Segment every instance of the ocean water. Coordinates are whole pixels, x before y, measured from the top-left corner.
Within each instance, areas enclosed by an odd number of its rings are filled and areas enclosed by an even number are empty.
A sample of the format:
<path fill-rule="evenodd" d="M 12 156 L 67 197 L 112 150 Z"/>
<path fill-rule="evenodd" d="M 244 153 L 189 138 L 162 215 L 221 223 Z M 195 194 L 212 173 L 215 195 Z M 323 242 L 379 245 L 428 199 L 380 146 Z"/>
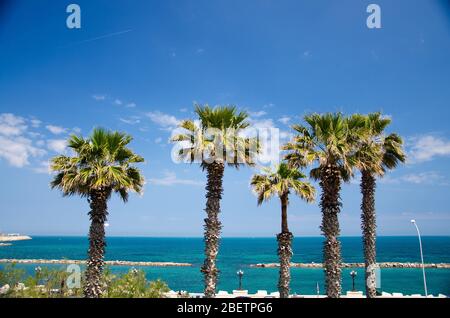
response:
<path fill-rule="evenodd" d="M 192 292 L 201 292 L 203 287 L 200 269 L 203 259 L 203 240 L 199 238 L 160 238 L 126 237 L 109 237 L 106 255 L 106 260 L 191 262 L 193 267 L 142 267 L 148 278 L 153 280 L 159 278 L 167 282 L 172 290 L 186 290 Z M 278 268 L 250 268 L 250 264 L 277 262 L 277 243 L 275 238 L 222 238 L 218 262 L 219 270 L 221 270 L 218 289 L 230 291 L 238 287 L 238 278 L 235 272 L 240 269 L 244 270 L 243 287 L 251 292 L 262 289 L 270 291 L 277 291 Z M 35 259 L 85 259 L 88 245 L 87 237 L 34 237 L 29 241 L 14 242 L 13 245 L 0 247 L 0 258 Z M 382 262 L 421 262 L 417 237 L 377 237 L 377 261 Z M 381 290 L 388 292 L 401 292 L 405 294 L 423 293 L 423 281 L 421 269 L 381 269 Z M 322 269 L 306 269 L 292 268 L 291 273 L 291 288 L 293 293 L 302 294 L 316 294 L 316 284 L 319 283 L 320 291 L 324 292 L 324 277 Z M 293 248 L 294 253 L 293 262 L 322 262 L 322 237 L 302 237 L 294 239 Z M 424 258 L 426 263 L 450 263 L 450 237 L 423 237 Z M 429 293 L 450 295 L 450 269 L 426 269 Z M 360 237 L 342 237 L 342 253 L 344 262 L 363 262 L 362 242 Z M 343 274 L 343 291 L 351 290 L 350 269 L 344 269 Z M 364 290 L 364 269 L 357 269 L 356 286 L 359 290 Z M 117 273 L 128 271 L 129 267 L 115 266 L 110 269 Z M 18 265 L 31 273 L 35 265 Z M 52 265 L 51 267 L 64 267 L 61 265 Z"/>

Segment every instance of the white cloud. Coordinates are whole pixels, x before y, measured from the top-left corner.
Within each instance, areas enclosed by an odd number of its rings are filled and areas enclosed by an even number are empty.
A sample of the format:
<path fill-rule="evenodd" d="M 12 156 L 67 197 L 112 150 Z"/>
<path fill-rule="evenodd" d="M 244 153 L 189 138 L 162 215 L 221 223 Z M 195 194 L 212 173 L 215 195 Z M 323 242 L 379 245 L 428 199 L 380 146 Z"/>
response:
<path fill-rule="evenodd" d="M 427 172 L 411 173 L 395 178 L 388 176 L 385 177 L 380 180 L 381 183 L 394 184 L 407 183 L 419 185 L 419 184 L 424 185 L 445 185 L 447 184 L 444 177 L 437 172 L 433 171 L 429 171 Z"/>
<path fill-rule="evenodd" d="M 36 119 L 31 119 L 30 121 L 33 128 L 39 128 L 42 122 L 40 120 Z"/>
<path fill-rule="evenodd" d="M 0 136 L 0 158 L 4 159 L 11 165 L 15 167 L 23 167 L 29 164 L 29 158 L 44 155 L 46 152 L 32 145 L 32 140 L 25 138 L 21 136 L 17 137 L 10 137 Z"/>
<path fill-rule="evenodd" d="M 41 161 L 38 166 L 32 169 L 34 172 L 44 174 L 50 174 L 51 172 L 50 166 L 50 162 L 48 161 Z"/>
<path fill-rule="evenodd" d="M 258 118 L 259 117 L 265 116 L 268 113 L 265 111 L 257 111 L 255 112 L 249 112 L 249 115 L 252 117 Z"/>
<path fill-rule="evenodd" d="M 157 144 L 160 144 L 162 142 L 162 138 L 160 137 L 157 138 L 153 141 Z"/>
<path fill-rule="evenodd" d="M 122 105 L 124 103 L 119 99 L 115 99 L 114 102 L 114 104 L 118 105 Z"/>
<path fill-rule="evenodd" d="M 206 51 L 202 48 L 198 48 L 196 51 L 197 54 L 202 54 Z"/>
<path fill-rule="evenodd" d="M 80 129 L 82 128 L 76 127 L 75 127 L 71 130 L 76 134 L 80 134 L 82 130 Z"/>
<path fill-rule="evenodd" d="M 411 163 L 416 163 L 429 161 L 437 157 L 450 156 L 450 142 L 442 138 L 430 135 L 427 135 L 419 137 L 413 138 L 411 144 L 410 148 L 408 152 L 408 161 Z"/>
<path fill-rule="evenodd" d="M 64 153 L 66 149 L 67 145 L 67 141 L 63 139 L 50 139 L 52 140 L 47 140 L 47 145 L 48 149 L 58 153 Z"/>
<path fill-rule="evenodd" d="M 62 127 L 53 125 L 47 125 L 46 128 L 48 130 L 53 134 L 58 135 L 63 133 L 66 132 L 66 129 Z"/>
<path fill-rule="evenodd" d="M 284 117 L 279 118 L 278 121 L 286 125 L 291 121 L 291 117 L 286 116 L 282 116 Z"/>
<path fill-rule="evenodd" d="M 183 113 L 185 113 L 189 110 L 186 108 L 181 108 L 179 111 Z"/>
<path fill-rule="evenodd" d="M 415 174 L 409 174 L 402 177 L 402 180 L 409 183 L 418 184 L 442 184 L 443 182 L 444 177 L 437 173 L 437 172 L 432 171 L 430 172 L 426 172 Z"/>
<path fill-rule="evenodd" d="M 121 121 L 124 123 L 131 125 L 139 124 L 141 122 L 139 117 L 137 116 L 130 116 L 132 117 L 124 118 L 120 118 L 120 122 Z"/>
<path fill-rule="evenodd" d="M 26 124 L 25 123 L 25 119 L 19 116 L 15 116 L 14 114 L 8 113 L 2 113 L 4 114 L 0 114 L 0 134 L 6 136 L 17 136 L 22 134 L 27 128 Z"/>
<path fill-rule="evenodd" d="M 128 103 L 126 105 L 127 108 L 135 108 L 137 106 L 136 103 L 132 102 Z"/>
<path fill-rule="evenodd" d="M 188 179 L 179 179 L 174 172 L 169 171 L 165 171 L 164 173 L 164 177 L 160 178 L 153 178 L 149 179 L 149 183 L 155 185 L 167 186 L 178 185 L 191 185 L 200 186 L 205 184 L 201 181 Z"/>
<path fill-rule="evenodd" d="M 106 99 L 106 95 L 105 95 L 96 94 L 92 96 L 93 99 L 97 101 L 102 101 Z"/>
<path fill-rule="evenodd" d="M 177 118 L 171 115 L 165 114 L 159 111 L 155 111 L 157 112 L 150 112 L 146 114 L 150 119 L 153 122 L 165 129 L 172 129 L 176 127 L 181 122 Z"/>

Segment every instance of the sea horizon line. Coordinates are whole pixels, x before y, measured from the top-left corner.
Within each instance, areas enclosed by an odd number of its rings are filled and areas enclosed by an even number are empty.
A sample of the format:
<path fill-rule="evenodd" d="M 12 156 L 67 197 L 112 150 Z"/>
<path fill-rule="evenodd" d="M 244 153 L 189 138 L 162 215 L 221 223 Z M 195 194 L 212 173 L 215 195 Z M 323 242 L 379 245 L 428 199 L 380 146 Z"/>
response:
<path fill-rule="evenodd" d="M 203 239 L 203 236 L 165 236 L 143 235 L 136 235 L 107 235 L 106 238 L 153 238 L 157 239 L 161 238 L 170 239 Z M 32 237 L 54 237 L 80 238 L 82 237 L 87 239 L 88 235 L 76 234 L 40 234 L 36 235 L 32 234 L 24 234 Z M 222 236 L 221 239 L 257 239 L 266 238 L 271 239 L 276 238 L 275 235 L 271 236 Z M 416 238 L 418 235 L 377 235 L 377 238 L 383 237 L 410 238 Z M 323 235 L 298 235 L 293 238 L 323 238 Z M 340 238 L 362 238 L 362 235 L 341 235 Z M 450 235 L 422 235 L 422 237 L 450 237 Z"/>

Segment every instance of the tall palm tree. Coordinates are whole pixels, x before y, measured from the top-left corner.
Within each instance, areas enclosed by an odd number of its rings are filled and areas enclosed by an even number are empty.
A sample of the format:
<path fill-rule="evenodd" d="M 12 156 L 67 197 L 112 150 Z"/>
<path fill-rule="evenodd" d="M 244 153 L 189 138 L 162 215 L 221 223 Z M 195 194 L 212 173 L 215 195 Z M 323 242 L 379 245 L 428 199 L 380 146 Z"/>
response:
<path fill-rule="evenodd" d="M 297 133 L 292 142 L 287 143 L 283 148 L 290 152 L 285 156 L 292 167 L 301 167 L 316 162 L 317 166 L 312 169 L 310 173 L 312 178 L 320 181 L 319 184 L 322 190 L 320 205 L 322 213 L 322 220 L 321 229 L 325 237 L 323 258 L 325 275 L 325 281 L 327 296 L 333 298 L 341 297 L 341 248 L 339 240 L 340 230 L 338 216 L 342 206 L 340 195 L 342 181 L 349 181 L 352 173 L 352 166 L 349 159 L 354 149 L 356 137 L 361 131 L 364 121 L 360 118 L 345 118 L 341 113 L 328 113 L 326 114 L 314 114 L 305 116 L 306 126 L 296 125 L 292 127 Z"/>
<path fill-rule="evenodd" d="M 372 113 L 365 117 L 365 126 L 366 134 L 360 135 L 358 147 L 353 157 L 355 167 L 359 169 L 361 173 L 361 182 L 360 186 L 362 195 L 361 214 L 365 263 L 366 296 L 371 298 L 376 296 L 375 265 L 376 267 L 376 222 L 375 199 L 376 178 L 383 176 L 388 169 L 394 169 L 400 162 L 404 162 L 406 158 L 405 154 L 402 148 L 403 142 L 401 137 L 394 133 L 386 135 L 385 130 L 392 120 L 377 113 Z"/>
<path fill-rule="evenodd" d="M 52 159 L 51 169 L 57 173 L 51 183 L 51 187 L 60 189 L 64 196 L 78 195 L 87 198 L 90 208 L 89 216 L 91 223 L 89 233 L 89 247 L 86 274 L 86 282 L 84 288 L 84 296 L 90 298 L 99 298 L 102 294 L 101 278 L 104 264 L 104 257 L 106 244 L 105 239 L 105 224 L 108 215 L 107 202 L 113 192 L 118 193 L 121 199 L 126 203 L 130 191 L 140 193 L 144 184 L 144 180 L 139 170 L 133 166 L 137 163 L 144 162 L 143 158 L 137 155 L 127 147 L 132 140 L 131 136 L 117 132 L 111 132 L 97 127 L 88 139 L 73 135 L 68 139 L 68 146 L 73 152 L 73 156 L 60 155 Z"/>
<path fill-rule="evenodd" d="M 254 165 L 256 156 L 259 150 L 257 139 L 244 137 L 245 129 L 249 127 L 248 116 L 246 112 L 237 112 L 236 108 L 231 106 L 218 106 L 214 108 L 207 105 L 203 106 L 197 105 L 195 111 L 199 118 L 199 122 L 188 120 L 183 121 L 179 126 L 183 131 L 173 137 L 172 141 L 178 143 L 180 148 L 177 154 L 180 160 L 191 163 L 199 163 L 203 170 L 207 172 L 206 199 L 207 199 L 205 211 L 207 215 L 204 221 L 205 260 L 201 270 L 204 275 L 204 296 L 210 298 L 215 296 L 218 276 L 218 270 L 216 266 L 216 260 L 219 248 L 220 231 L 222 227 L 219 217 L 221 200 L 223 191 L 223 177 L 226 164 L 236 168 L 242 165 Z"/>
<path fill-rule="evenodd" d="M 281 204 L 281 233 L 277 234 L 278 248 L 278 252 L 280 263 L 280 268 L 278 288 L 280 293 L 280 298 L 288 298 L 290 290 L 290 266 L 292 254 L 292 245 L 293 235 L 290 231 L 288 225 L 288 218 L 287 209 L 289 201 L 289 195 L 291 190 L 300 197 L 308 202 L 313 202 L 315 195 L 315 189 L 310 183 L 303 181 L 306 176 L 296 169 L 292 169 L 285 163 L 280 163 L 273 172 L 271 169 L 265 169 L 263 174 L 259 174 L 252 176 L 251 185 L 258 197 L 258 205 L 260 205 L 265 201 L 267 201 L 275 195 L 279 197 Z"/>

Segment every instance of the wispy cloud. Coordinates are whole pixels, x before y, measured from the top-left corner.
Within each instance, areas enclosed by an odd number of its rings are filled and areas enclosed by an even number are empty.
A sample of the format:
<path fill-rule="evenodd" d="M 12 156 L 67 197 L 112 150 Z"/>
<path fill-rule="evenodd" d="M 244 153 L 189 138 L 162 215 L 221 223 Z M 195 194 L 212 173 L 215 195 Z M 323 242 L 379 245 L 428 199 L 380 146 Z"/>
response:
<path fill-rule="evenodd" d="M 2 113 L 4 114 L 0 114 L 0 134 L 7 136 L 16 136 L 20 135 L 27 129 L 27 125 L 25 123 L 25 119 L 19 116 L 15 116 L 14 114 L 8 113 Z"/>
<path fill-rule="evenodd" d="M 66 132 L 67 130 L 66 128 L 59 126 L 51 125 L 47 125 L 46 128 L 49 131 L 53 134 L 58 135 Z"/>
<path fill-rule="evenodd" d="M 425 135 L 418 137 L 412 138 L 409 143 L 408 158 L 409 163 L 417 163 L 424 162 L 432 160 L 437 157 L 446 157 L 450 156 L 450 141 L 446 140 L 443 138 L 431 135 Z"/>
<path fill-rule="evenodd" d="M 30 122 L 32 127 L 35 128 L 39 128 L 42 123 L 43 122 L 37 119 L 31 119 Z"/>
<path fill-rule="evenodd" d="M 252 117 L 257 118 L 262 117 L 268 114 L 267 113 L 266 111 L 261 111 L 251 112 L 251 111 L 247 113 Z"/>
<path fill-rule="evenodd" d="M 174 128 L 179 125 L 180 121 L 180 120 L 175 117 L 175 116 L 163 113 L 159 111 L 154 111 L 156 112 L 150 112 L 145 115 L 153 122 L 161 127 L 166 130 L 169 130 Z"/>
<path fill-rule="evenodd" d="M 106 95 L 107 94 L 96 94 L 92 95 L 92 97 L 95 101 L 102 102 L 107 101 L 115 105 L 119 106 L 123 106 L 127 108 L 134 108 L 138 105 L 135 102 L 131 101 L 124 101 L 123 99 Z"/>
<path fill-rule="evenodd" d="M 99 101 L 104 101 L 107 97 L 106 95 L 96 94 L 95 93 L 92 97 L 94 100 Z"/>
<path fill-rule="evenodd" d="M 29 159 L 32 157 L 36 157 L 44 155 L 45 151 L 34 145 L 32 139 L 25 137 L 25 135 L 29 135 L 27 121 L 25 118 L 9 113 L 0 114 L 0 157 L 6 160 L 11 165 L 15 167 L 23 167 L 30 164 Z"/>
<path fill-rule="evenodd" d="M 283 124 L 287 125 L 291 120 L 291 117 L 287 116 L 284 116 L 280 118 L 277 120 Z"/>
<path fill-rule="evenodd" d="M 407 183 L 419 185 L 446 185 L 448 184 L 444 176 L 435 171 L 429 171 L 425 172 L 412 173 L 408 174 L 394 178 L 390 176 L 387 176 L 381 179 L 380 178 L 380 183 L 391 184 L 396 184 Z"/>
<path fill-rule="evenodd" d="M 44 155 L 45 151 L 34 146 L 33 147 L 32 140 L 24 137 L 17 136 L 10 138 L 0 135 L 0 158 L 4 159 L 11 165 L 15 167 L 23 167 L 30 164 L 29 159 L 31 157 L 36 157 Z"/>
<path fill-rule="evenodd" d="M 120 121 L 127 124 L 132 125 L 139 124 L 141 121 L 139 116 L 129 116 L 131 117 L 121 118 L 120 117 Z"/>
<path fill-rule="evenodd" d="M 165 175 L 161 178 L 150 178 L 149 181 L 150 184 L 163 186 L 184 185 L 188 185 L 199 186 L 204 185 L 203 181 L 187 179 L 182 179 L 178 178 L 174 172 L 169 171 L 165 171 L 163 174 Z"/>
<path fill-rule="evenodd" d="M 32 169 L 34 172 L 44 174 L 50 174 L 51 172 L 50 166 L 50 162 L 48 161 L 41 161 L 38 165 L 38 166 Z"/>
<path fill-rule="evenodd" d="M 47 145 L 48 149 L 54 152 L 59 153 L 64 153 L 66 149 L 67 145 L 67 141 L 64 139 L 49 139 L 51 140 L 47 140 Z"/>

